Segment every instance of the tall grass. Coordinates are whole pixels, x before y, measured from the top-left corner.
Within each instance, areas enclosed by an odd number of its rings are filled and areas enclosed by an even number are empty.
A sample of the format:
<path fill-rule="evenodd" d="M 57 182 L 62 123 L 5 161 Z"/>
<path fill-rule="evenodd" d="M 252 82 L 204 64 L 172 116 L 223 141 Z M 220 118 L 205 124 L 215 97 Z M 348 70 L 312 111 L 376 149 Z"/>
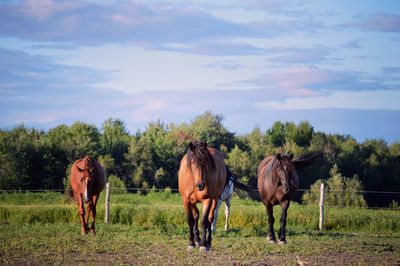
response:
<path fill-rule="evenodd" d="M 127 194 L 111 195 L 110 210 L 110 223 L 127 225 L 143 229 L 155 229 L 161 232 L 185 232 L 187 228 L 186 219 L 181 201 L 180 196 L 167 190 L 163 192 L 151 192 L 146 195 L 134 194 Z M 17 224 L 30 224 L 79 223 L 78 213 L 74 202 L 67 199 L 64 195 L 52 192 L 44 193 L 0 193 L 0 223 Z M 400 231 L 400 222 L 398 210 L 373 210 L 357 208 L 326 208 L 325 219 L 325 230 L 330 231 L 373 232 L 383 233 Z M 260 202 L 233 198 L 230 221 L 230 228 L 246 235 L 265 235 L 267 231 L 267 219 L 265 209 Z M 303 230 L 314 230 L 318 228 L 319 208 L 315 205 L 300 205 L 293 202 L 288 212 L 288 230 L 295 228 Z M 97 223 L 104 223 L 104 195 L 101 195 L 97 208 Z M 276 230 L 279 226 L 280 207 L 276 205 L 274 209 Z M 222 229 L 224 221 L 224 209 L 222 205 L 217 226 Z"/>

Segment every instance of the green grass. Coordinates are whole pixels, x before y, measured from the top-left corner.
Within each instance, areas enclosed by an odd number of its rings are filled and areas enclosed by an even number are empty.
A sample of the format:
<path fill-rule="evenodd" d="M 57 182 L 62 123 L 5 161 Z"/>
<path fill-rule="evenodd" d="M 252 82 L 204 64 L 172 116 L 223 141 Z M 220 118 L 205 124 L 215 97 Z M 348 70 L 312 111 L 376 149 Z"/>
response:
<path fill-rule="evenodd" d="M 203 264 L 228 265 L 237 264 L 246 265 L 270 263 L 284 265 L 296 265 L 296 255 L 313 264 L 349 264 L 368 265 L 375 262 L 381 265 L 394 265 L 400 261 L 399 253 L 400 247 L 400 233 L 395 234 L 335 233 L 330 232 L 321 233 L 311 230 L 289 230 L 289 244 L 282 246 L 275 244 L 267 244 L 265 237 L 251 236 L 243 236 L 237 229 L 229 232 L 217 232 L 213 240 L 213 248 L 207 254 L 197 251 L 187 252 L 187 232 L 177 230 L 165 232 L 118 224 L 99 224 L 96 236 L 88 235 L 81 235 L 78 226 L 70 223 L 62 224 L 30 224 L 20 225 L 12 224 L 2 225 L 0 229 L 1 240 L 0 251 L 0 264 L 44 264 L 67 265 L 84 264 L 121 265 L 125 264 L 156 265 L 172 264 L 176 265 L 191 264 L 199 265 Z"/>
<path fill-rule="evenodd" d="M 120 224 L 148 228 L 152 228 L 163 231 L 179 228 L 186 228 L 186 220 L 179 194 L 167 192 L 151 192 L 146 195 L 132 194 L 111 195 L 110 208 L 110 220 L 112 224 Z M 67 200 L 66 196 L 58 193 L 46 192 L 48 193 L 0 193 L 0 223 L 22 224 L 47 223 L 79 223 L 76 206 L 74 202 Z M 377 233 L 400 232 L 399 212 L 395 210 L 375 210 L 355 208 L 335 208 L 325 208 L 325 231 L 334 231 L 371 232 Z M 261 203 L 248 200 L 234 199 L 232 203 L 230 222 L 231 228 L 239 228 L 243 234 L 259 236 L 265 234 L 267 225 L 265 209 Z M 317 230 L 318 226 L 319 212 L 318 206 L 308 205 L 300 205 L 293 202 L 288 212 L 288 228 Z M 101 194 L 97 209 L 97 223 L 102 223 L 104 219 L 104 195 Z M 279 226 L 279 220 L 281 209 L 277 205 L 274 209 L 275 215 L 275 227 Z M 224 209 L 223 205 L 220 209 L 220 218 L 217 225 L 222 228 L 224 221 Z"/>
<path fill-rule="evenodd" d="M 115 265 L 132 264 L 158 265 L 167 264 L 219 264 L 271 264 L 296 265 L 296 255 L 315 265 L 325 264 L 382 265 L 397 265 L 400 261 L 400 219 L 398 210 L 374 210 L 351 208 L 326 208 L 325 225 L 326 229 L 321 232 L 317 230 L 318 220 L 318 206 L 307 206 L 292 204 L 289 209 L 287 231 L 288 244 L 283 246 L 266 243 L 267 223 L 265 209 L 261 203 L 235 198 L 232 203 L 229 233 L 223 231 L 224 215 L 224 207 L 221 206 L 217 232 L 214 237 L 212 250 L 205 254 L 196 250 L 191 253 L 186 252 L 188 237 L 188 230 L 182 204 L 179 195 L 167 191 L 160 193 L 152 192 L 146 195 L 132 194 L 111 195 L 111 223 L 107 225 L 104 221 L 104 195 L 101 196 L 98 206 L 97 235 L 81 235 L 78 215 L 75 203 L 68 200 L 64 195 L 56 193 L 0 193 L 0 264 L 54 264 L 58 265 L 73 264 L 111 264 Z M 280 207 L 275 207 L 276 230 L 279 226 Z"/>

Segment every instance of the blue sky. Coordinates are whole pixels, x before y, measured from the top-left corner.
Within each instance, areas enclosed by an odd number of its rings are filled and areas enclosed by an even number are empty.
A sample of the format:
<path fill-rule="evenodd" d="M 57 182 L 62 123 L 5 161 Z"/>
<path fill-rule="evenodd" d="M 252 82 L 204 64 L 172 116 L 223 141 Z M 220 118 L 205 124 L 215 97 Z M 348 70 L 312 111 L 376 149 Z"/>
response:
<path fill-rule="evenodd" d="M 359 141 L 372 138 L 384 139 L 390 143 L 400 139 L 400 4 L 397 0 L 311 1 L 277 1 L 273 0 L 225 1 L 88 1 L 25 0 L 27 1 L 0 1 L 0 128 L 10 128 L 21 123 L 35 128 L 48 129 L 64 123 L 69 125 L 79 120 L 100 126 L 109 117 L 122 119 L 131 132 L 144 128 L 151 121 L 161 120 L 165 122 L 188 123 L 195 117 L 208 110 L 225 116 L 224 125 L 238 134 L 249 133 L 256 125 L 265 131 L 275 120 L 299 122 L 307 119 L 317 131 L 352 135 Z"/>

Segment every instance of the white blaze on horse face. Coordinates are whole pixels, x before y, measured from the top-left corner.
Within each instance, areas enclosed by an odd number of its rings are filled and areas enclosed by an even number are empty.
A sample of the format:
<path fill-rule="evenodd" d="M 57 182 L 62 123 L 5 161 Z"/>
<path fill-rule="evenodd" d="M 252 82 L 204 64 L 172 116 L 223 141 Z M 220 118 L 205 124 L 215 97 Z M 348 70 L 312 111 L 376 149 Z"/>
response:
<path fill-rule="evenodd" d="M 88 186 L 88 181 L 87 177 L 84 181 L 85 189 L 83 194 L 83 198 L 85 203 L 88 202 L 89 197 L 88 193 L 87 184 Z"/>

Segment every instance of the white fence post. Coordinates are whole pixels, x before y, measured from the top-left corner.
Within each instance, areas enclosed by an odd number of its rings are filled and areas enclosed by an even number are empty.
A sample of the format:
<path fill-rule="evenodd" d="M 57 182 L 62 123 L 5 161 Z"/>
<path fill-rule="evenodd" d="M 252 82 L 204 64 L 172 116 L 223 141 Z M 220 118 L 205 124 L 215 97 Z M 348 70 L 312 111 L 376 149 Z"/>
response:
<path fill-rule="evenodd" d="M 321 230 L 323 229 L 324 217 L 324 183 L 321 183 L 320 190 L 320 200 L 319 205 L 320 209 L 319 224 L 319 230 Z"/>
<path fill-rule="evenodd" d="M 108 224 L 109 224 L 109 213 L 110 215 L 109 209 L 110 203 L 109 205 L 110 201 L 110 188 L 109 183 L 106 183 L 106 191 L 105 208 L 105 223 Z"/>

